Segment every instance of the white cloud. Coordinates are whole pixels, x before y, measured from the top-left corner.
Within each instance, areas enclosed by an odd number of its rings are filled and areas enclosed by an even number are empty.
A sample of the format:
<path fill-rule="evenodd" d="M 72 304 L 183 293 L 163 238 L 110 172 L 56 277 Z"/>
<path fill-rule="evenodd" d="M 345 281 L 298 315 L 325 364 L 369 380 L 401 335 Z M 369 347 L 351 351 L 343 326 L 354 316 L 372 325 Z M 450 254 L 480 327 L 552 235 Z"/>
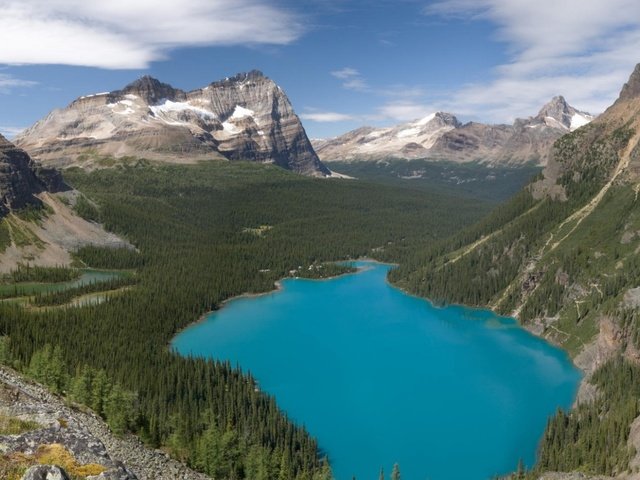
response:
<path fill-rule="evenodd" d="M 18 87 L 29 87 L 33 86 L 37 84 L 37 82 L 26 80 L 20 79 L 8 74 L 0 74 L 0 93 L 9 93 L 13 88 Z"/>
<path fill-rule="evenodd" d="M 341 79 L 345 80 L 350 79 L 354 77 L 359 77 L 360 75 L 359 71 L 353 68 L 349 67 L 342 68 L 344 69 L 333 71 L 332 70 L 331 75 L 339 79 Z"/>
<path fill-rule="evenodd" d="M 330 72 L 332 76 L 339 79 L 343 81 L 342 85 L 344 89 L 359 91 L 368 91 L 371 89 L 367 83 L 363 78 L 361 74 L 358 70 L 351 67 L 346 67 L 342 69 Z"/>
<path fill-rule="evenodd" d="M 509 62 L 495 67 L 495 79 L 485 84 L 471 84 L 451 94 L 449 99 L 441 99 L 442 106 L 457 113 L 477 116 L 483 119 L 497 121 L 511 121 L 514 117 L 530 115 L 554 95 L 563 94 L 576 107 L 598 113 L 612 103 L 640 57 L 640 2 L 633 0 L 441 0 L 425 9 L 426 14 L 489 21 L 497 25 L 497 38 L 508 46 Z"/>
<path fill-rule="evenodd" d="M 378 109 L 379 114 L 378 117 L 382 119 L 390 119 L 402 122 L 409 121 L 424 117 L 436 111 L 433 106 L 407 101 L 400 101 L 398 102 L 389 102 Z"/>
<path fill-rule="evenodd" d="M 300 114 L 300 118 L 311 121 L 321 123 L 330 123 L 347 121 L 351 121 L 356 119 L 356 117 L 352 115 L 336 112 L 325 112 L 316 111 L 312 112 L 308 112 Z"/>
<path fill-rule="evenodd" d="M 6 137 L 6 138 L 10 139 L 18 134 L 23 131 L 26 127 L 4 126 L 0 126 L 0 134 Z"/>
<path fill-rule="evenodd" d="M 287 11 L 271 6 L 264 0 L 120 0 L 98 1 L 76 0 L 0 0 L 0 43 L 8 48 L 0 49 L 0 64 L 58 64 L 112 68 L 145 68 L 151 61 L 163 59 L 170 49 L 189 46 L 256 44 L 287 44 L 297 39 L 303 31 L 299 19 Z"/>

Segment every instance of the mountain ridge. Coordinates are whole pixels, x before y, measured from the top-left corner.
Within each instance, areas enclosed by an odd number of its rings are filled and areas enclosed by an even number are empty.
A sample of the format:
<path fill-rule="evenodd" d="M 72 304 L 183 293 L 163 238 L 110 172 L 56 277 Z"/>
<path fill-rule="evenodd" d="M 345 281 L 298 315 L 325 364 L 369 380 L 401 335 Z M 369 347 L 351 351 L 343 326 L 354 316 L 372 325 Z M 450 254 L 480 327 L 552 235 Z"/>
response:
<path fill-rule="evenodd" d="M 450 113 L 438 112 L 420 120 L 385 128 L 362 127 L 329 140 L 316 140 L 312 142 L 323 162 L 380 160 L 389 157 L 407 159 L 425 158 L 458 162 L 480 162 L 489 164 L 514 165 L 530 163 L 545 165 L 553 142 L 562 135 L 586 124 L 595 117 L 569 105 L 562 96 L 556 96 L 541 108 L 537 115 L 524 119 L 517 119 L 512 125 L 500 124 L 492 125 L 475 122 L 461 123 Z M 422 132 L 433 120 L 445 118 L 449 120 L 432 126 L 427 135 Z M 403 137 L 403 131 L 411 134 Z"/>
<path fill-rule="evenodd" d="M 64 108 L 55 110 L 16 137 L 15 142 L 42 163 L 59 167 L 79 165 L 95 168 L 100 166 L 100 157 L 135 157 L 174 163 L 191 163 L 210 159 L 244 160 L 275 164 L 298 173 L 314 176 L 330 176 L 331 172 L 320 162 L 288 98 L 278 85 L 259 71 L 253 70 L 186 92 L 149 76 L 144 76 L 118 90 L 79 97 Z"/>

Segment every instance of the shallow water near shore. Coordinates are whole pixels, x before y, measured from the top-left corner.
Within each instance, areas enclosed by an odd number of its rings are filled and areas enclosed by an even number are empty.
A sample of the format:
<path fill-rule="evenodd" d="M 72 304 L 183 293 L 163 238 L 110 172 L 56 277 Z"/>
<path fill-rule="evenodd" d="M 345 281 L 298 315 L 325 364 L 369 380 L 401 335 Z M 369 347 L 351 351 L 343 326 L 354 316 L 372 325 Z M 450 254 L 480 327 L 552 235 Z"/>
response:
<path fill-rule="evenodd" d="M 281 290 L 261 296 L 234 299 L 202 321 L 181 332 L 171 344 L 179 353 L 228 360 L 253 374 L 263 390 L 275 396 L 279 406 L 296 422 L 304 424 L 330 458 L 336 480 L 376 480 L 381 466 L 388 475 L 397 461 L 404 480 L 482 480 L 514 470 L 520 459 L 531 466 L 548 417 L 559 408 L 570 408 L 581 377 L 564 352 L 525 331 L 512 319 L 499 317 L 489 311 L 453 306 L 439 309 L 422 299 L 408 295 L 386 283 L 386 274 L 391 266 L 368 262 L 355 262 L 363 271 L 324 281 L 283 279 Z"/>

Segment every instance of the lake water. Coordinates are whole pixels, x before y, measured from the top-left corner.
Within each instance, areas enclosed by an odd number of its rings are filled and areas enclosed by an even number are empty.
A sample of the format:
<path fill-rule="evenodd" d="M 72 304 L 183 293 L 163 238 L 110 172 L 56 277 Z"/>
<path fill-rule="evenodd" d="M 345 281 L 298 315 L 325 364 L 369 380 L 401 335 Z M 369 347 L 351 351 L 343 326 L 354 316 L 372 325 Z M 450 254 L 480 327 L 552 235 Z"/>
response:
<path fill-rule="evenodd" d="M 381 466 L 389 474 L 394 463 L 398 461 L 403 480 L 483 480 L 515 469 L 520 458 L 530 466 L 535 460 L 536 449 L 549 416 L 559 408 L 570 408 L 581 376 L 564 353 L 521 329 L 513 319 L 499 317 L 490 312 L 456 306 L 438 309 L 426 301 L 405 294 L 386 282 L 387 265 L 358 262 L 364 271 L 325 281 L 284 279 L 281 291 L 253 298 L 238 298 L 178 335 L 172 345 L 181 353 L 228 360 L 253 374 L 264 391 L 274 395 L 280 407 L 318 439 L 321 448 L 329 455 L 336 480 L 376 480 Z"/>

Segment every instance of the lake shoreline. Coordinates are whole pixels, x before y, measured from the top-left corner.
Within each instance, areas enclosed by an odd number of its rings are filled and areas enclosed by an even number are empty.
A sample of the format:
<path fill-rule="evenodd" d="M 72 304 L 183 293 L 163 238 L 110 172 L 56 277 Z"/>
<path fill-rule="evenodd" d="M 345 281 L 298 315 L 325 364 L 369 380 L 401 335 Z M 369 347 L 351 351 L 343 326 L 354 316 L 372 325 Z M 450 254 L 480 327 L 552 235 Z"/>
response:
<path fill-rule="evenodd" d="M 360 388 L 369 399 L 373 387 L 383 405 L 388 405 L 387 394 L 379 391 L 376 383 L 396 378 L 396 371 L 411 372 L 406 398 L 426 394 L 436 409 L 463 399 L 440 402 L 449 397 L 445 387 L 440 395 L 427 394 L 434 370 L 426 367 L 430 359 L 457 374 L 445 377 L 449 379 L 470 376 L 469 388 L 491 398 L 488 402 L 496 406 L 489 387 L 481 387 L 485 373 L 475 378 L 478 365 L 510 365 L 498 368 L 481 368 L 482 372 L 493 372 L 490 377 L 505 378 L 504 388 L 509 390 L 522 383 L 520 373 L 535 365 L 531 378 L 540 378 L 540 391 L 546 393 L 550 372 L 560 372 L 542 367 L 551 358 L 553 368 L 562 368 L 563 393 L 555 397 L 559 403 L 530 409 L 528 414 L 517 413 L 509 429 L 525 436 L 520 444 L 528 465 L 533 465 L 535 446 L 540 440 L 545 422 L 558 407 L 570 410 L 582 373 L 562 350 L 524 328 L 512 318 L 498 315 L 491 309 L 475 307 L 436 305 L 427 299 L 406 293 L 388 280 L 386 273 L 393 265 L 361 258 L 343 262 L 369 262 L 353 265 L 358 271 L 323 279 L 296 278 L 309 281 L 285 283 L 286 277 L 274 283 L 274 288 L 266 292 L 241 294 L 221 302 L 215 313 L 237 298 L 257 298 L 284 290 L 289 293 L 251 302 L 241 302 L 223 314 L 210 317 L 206 314 L 201 317 L 211 321 L 171 342 L 172 351 L 180 355 L 225 359 L 253 375 L 266 393 L 283 399 L 285 411 L 309 427 L 309 421 L 316 422 L 316 413 L 326 414 L 325 409 L 314 410 L 307 400 L 301 403 L 290 403 L 298 391 L 314 392 L 315 400 L 333 388 L 316 387 L 327 379 L 348 384 L 354 393 Z M 367 452 L 351 452 L 340 437 L 334 439 L 337 426 L 331 423 L 344 414 L 336 404 L 336 410 L 313 427 L 312 434 L 336 455 L 336 468 L 347 465 L 340 478 L 348 478 L 350 466 L 343 462 L 353 454 L 366 458 Z M 542 351 L 542 362 L 514 363 L 499 361 L 502 349 L 494 346 L 506 346 L 506 351 Z M 483 431 L 486 419 L 495 412 L 462 407 L 462 402 L 455 412 L 467 412 L 466 419 Z M 353 437 L 367 435 L 370 419 L 364 412 L 362 418 L 348 413 L 341 425 L 354 421 Z M 343 356 L 353 355 L 356 366 L 366 358 L 366 366 L 376 369 L 374 378 L 365 370 L 361 375 L 349 370 L 351 364 Z M 437 426 L 429 416 L 420 414 L 407 424 L 425 431 Z M 311 367 L 305 366 L 307 374 L 288 377 L 282 362 L 289 362 L 294 371 L 308 361 Z M 385 360 L 378 364 L 380 352 L 390 359 L 403 359 L 401 368 L 386 369 L 392 362 Z M 469 356 L 480 355 L 466 368 L 459 370 Z M 447 381 L 441 386 L 458 388 L 459 380 Z M 518 395 L 532 388 L 527 384 L 517 387 Z M 508 403 L 514 416 L 520 407 L 518 403 Z M 317 367 L 337 374 L 323 377 Z M 346 409 L 353 407 L 350 400 L 339 403 Z M 327 282 L 346 275 L 352 277 L 343 281 Z M 507 472 L 512 464 L 497 466 Z M 505 412 L 500 408 L 499 419 L 505 419 Z M 313 385 L 301 386 L 309 379 L 313 379 Z M 401 420 L 407 410 L 396 412 Z M 321 401 L 321 406 L 337 399 Z M 315 281 L 330 285 L 314 286 Z M 514 373 L 519 380 L 511 384 Z M 512 433 L 505 433 L 500 438 L 508 438 Z M 313 292 L 308 299 L 302 293 Z M 437 347 L 442 340 L 446 348 Z M 508 393 L 500 398 L 511 398 Z M 556 352 L 548 356 L 549 349 Z"/>
<path fill-rule="evenodd" d="M 349 275 L 354 275 L 366 270 L 366 266 L 353 272 L 347 272 L 325 278 L 310 278 L 291 276 L 282 277 L 273 283 L 274 288 L 264 292 L 257 292 L 253 293 L 247 292 L 232 296 L 222 301 L 217 307 L 202 314 L 198 319 L 182 328 L 178 329 L 174 334 L 168 346 L 170 351 L 173 351 L 172 345 L 173 339 L 186 330 L 203 322 L 213 313 L 218 312 L 228 304 L 237 300 L 252 298 L 256 298 L 277 293 L 283 290 L 283 281 L 290 279 L 304 280 L 321 282 L 332 280 Z M 385 265 L 398 265 L 396 264 L 389 264 L 370 259 L 361 258 L 363 259 L 329 261 L 324 263 L 343 263 L 363 261 Z"/>

